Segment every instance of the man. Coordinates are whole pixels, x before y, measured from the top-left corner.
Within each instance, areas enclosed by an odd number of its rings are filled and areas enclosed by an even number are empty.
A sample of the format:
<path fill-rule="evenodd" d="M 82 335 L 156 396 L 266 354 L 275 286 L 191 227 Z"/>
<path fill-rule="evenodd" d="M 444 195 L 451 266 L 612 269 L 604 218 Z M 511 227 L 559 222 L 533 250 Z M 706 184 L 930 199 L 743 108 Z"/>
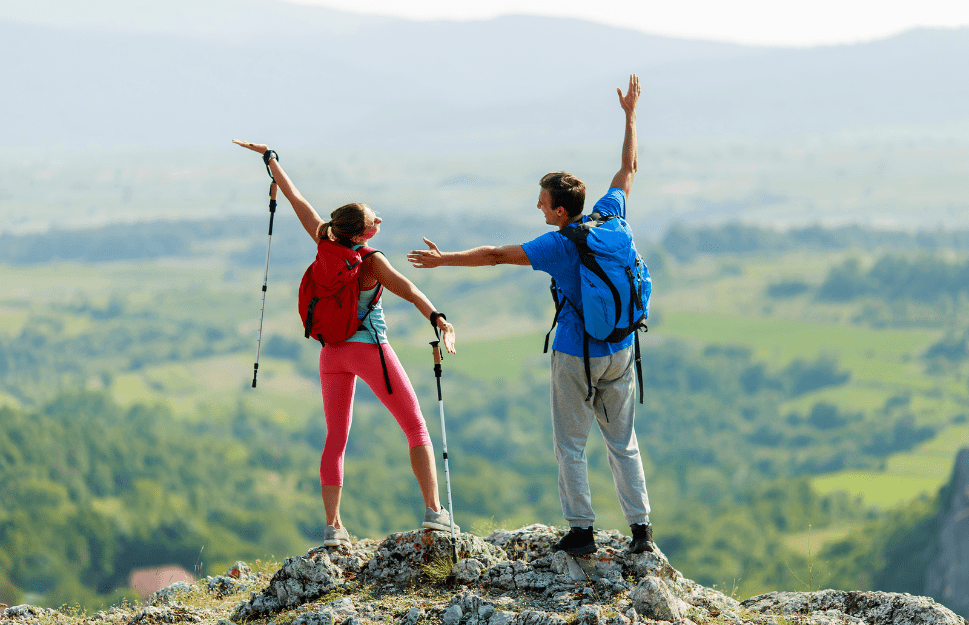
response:
<path fill-rule="evenodd" d="M 634 377 L 633 334 L 615 344 L 589 338 L 590 369 L 594 396 L 587 402 L 588 387 L 583 356 L 583 320 L 568 303 L 561 310 L 551 358 L 551 406 L 554 445 L 559 471 L 559 490 L 563 513 L 571 528 L 569 533 L 553 547 L 572 555 L 585 555 L 596 551 L 593 532 L 594 514 L 592 509 L 585 448 L 592 423 L 596 421 L 606 441 L 610 465 L 622 509 L 632 532 L 631 552 L 653 551 L 648 499 L 634 423 Z M 445 266 L 480 266 L 502 264 L 530 265 L 551 275 L 568 302 L 580 302 L 579 257 L 574 243 L 554 230 L 524 244 L 499 247 L 485 246 L 459 252 L 441 252 L 433 242 L 423 239 L 430 249 L 410 251 L 408 261 L 418 268 Z M 626 218 L 626 202 L 637 167 L 636 108 L 641 89 L 637 75 L 631 75 L 626 95 L 617 90 L 626 121 L 621 168 L 614 177 L 609 190 L 595 205 L 592 212 Z M 589 219 L 582 215 L 586 186 L 577 177 L 558 171 L 541 178 L 538 205 L 548 224 L 563 230 Z"/>

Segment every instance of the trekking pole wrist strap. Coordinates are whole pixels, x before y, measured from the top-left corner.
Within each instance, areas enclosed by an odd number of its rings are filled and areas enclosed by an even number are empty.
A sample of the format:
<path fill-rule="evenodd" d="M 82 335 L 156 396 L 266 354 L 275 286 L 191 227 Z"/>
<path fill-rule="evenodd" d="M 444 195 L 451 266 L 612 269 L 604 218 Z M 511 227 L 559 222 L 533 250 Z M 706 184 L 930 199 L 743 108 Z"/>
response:
<path fill-rule="evenodd" d="M 440 337 L 439 336 L 439 329 L 437 323 L 438 318 L 442 318 L 446 320 L 446 315 L 437 311 L 433 311 L 430 315 L 429 318 L 431 325 L 435 332 L 436 336 Z"/>
<path fill-rule="evenodd" d="M 263 154 L 263 159 L 266 166 L 267 172 L 272 180 L 275 182 L 275 180 L 270 168 L 269 163 L 272 158 L 275 158 L 278 163 L 279 159 L 278 155 L 273 149 L 267 149 Z"/>

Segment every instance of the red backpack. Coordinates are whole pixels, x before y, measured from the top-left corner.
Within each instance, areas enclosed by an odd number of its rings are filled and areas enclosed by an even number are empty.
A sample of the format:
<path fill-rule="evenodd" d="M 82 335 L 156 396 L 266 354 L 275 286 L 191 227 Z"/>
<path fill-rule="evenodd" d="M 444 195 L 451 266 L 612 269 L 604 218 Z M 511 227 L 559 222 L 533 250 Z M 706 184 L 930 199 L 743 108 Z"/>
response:
<path fill-rule="evenodd" d="M 343 246 L 324 238 L 319 244 L 316 260 L 306 269 L 299 288 L 298 308 L 304 327 L 306 339 L 312 337 L 324 344 L 344 341 L 356 333 L 363 323 L 358 317 L 360 286 L 359 276 L 364 259 L 379 251 L 368 247 L 362 247 L 355 250 Z M 368 306 L 367 316 L 372 311 L 382 293 L 381 285 Z"/>

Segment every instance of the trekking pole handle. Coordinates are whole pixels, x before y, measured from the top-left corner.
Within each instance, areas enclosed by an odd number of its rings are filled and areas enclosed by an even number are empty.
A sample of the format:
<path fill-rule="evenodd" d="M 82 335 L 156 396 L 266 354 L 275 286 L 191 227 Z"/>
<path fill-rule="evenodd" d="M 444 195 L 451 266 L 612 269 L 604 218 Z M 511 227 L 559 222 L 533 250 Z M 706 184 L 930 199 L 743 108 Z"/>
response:
<path fill-rule="evenodd" d="M 278 185 L 274 180 L 270 186 L 269 195 L 270 199 L 269 204 L 270 219 L 269 224 L 269 229 L 268 233 L 271 238 L 272 234 L 274 217 L 277 205 L 277 199 Z"/>
<path fill-rule="evenodd" d="M 434 371 L 436 379 L 437 391 L 439 402 L 442 402 L 441 375 L 442 377 L 441 354 L 439 343 L 439 340 L 429 342 L 433 349 L 434 363 Z M 443 425 L 443 404 L 441 408 L 442 412 L 442 427 Z M 446 442 L 445 444 L 445 461 L 446 459 Z"/>

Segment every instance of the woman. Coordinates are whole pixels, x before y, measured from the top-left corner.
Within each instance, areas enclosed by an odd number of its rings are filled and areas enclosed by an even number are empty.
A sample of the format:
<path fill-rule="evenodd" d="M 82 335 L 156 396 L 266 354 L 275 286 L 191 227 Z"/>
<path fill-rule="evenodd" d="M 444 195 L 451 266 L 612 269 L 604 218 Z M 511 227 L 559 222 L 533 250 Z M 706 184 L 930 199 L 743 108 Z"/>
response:
<path fill-rule="evenodd" d="M 389 291 L 414 304 L 429 321 L 435 311 L 430 301 L 412 282 L 395 270 L 382 254 L 372 254 L 365 259 L 360 276 L 360 313 L 363 328 L 344 342 L 323 345 L 320 355 L 320 377 L 327 431 L 320 469 L 322 495 L 327 519 L 324 546 L 350 546 L 350 539 L 339 513 L 343 479 L 343 462 L 352 415 L 352 407 L 356 378 L 361 377 L 394 417 L 407 437 L 412 469 L 418 481 L 426 508 L 422 527 L 449 532 L 451 525 L 449 513 L 440 504 L 432 444 L 412 386 L 387 340 L 384 316 L 379 302 L 365 317 L 370 301 L 381 284 Z M 266 145 L 232 140 L 237 144 L 268 157 L 267 165 L 278 187 L 289 201 L 303 226 L 317 244 L 325 237 L 339 244 L 356 247 L 363 245 L 379 232 L 381 220 L 364 204 L 348 204 L 333 211 L 330 222 L 325 223 L 295 187 Z M 455 330 L 439 313 L 434 319 L 436 327 L 443 332 L 443 341 L 448 352 L 455 353 Z M 378 347 L 383 349 L 392 393 L 388 393 Z"/>

